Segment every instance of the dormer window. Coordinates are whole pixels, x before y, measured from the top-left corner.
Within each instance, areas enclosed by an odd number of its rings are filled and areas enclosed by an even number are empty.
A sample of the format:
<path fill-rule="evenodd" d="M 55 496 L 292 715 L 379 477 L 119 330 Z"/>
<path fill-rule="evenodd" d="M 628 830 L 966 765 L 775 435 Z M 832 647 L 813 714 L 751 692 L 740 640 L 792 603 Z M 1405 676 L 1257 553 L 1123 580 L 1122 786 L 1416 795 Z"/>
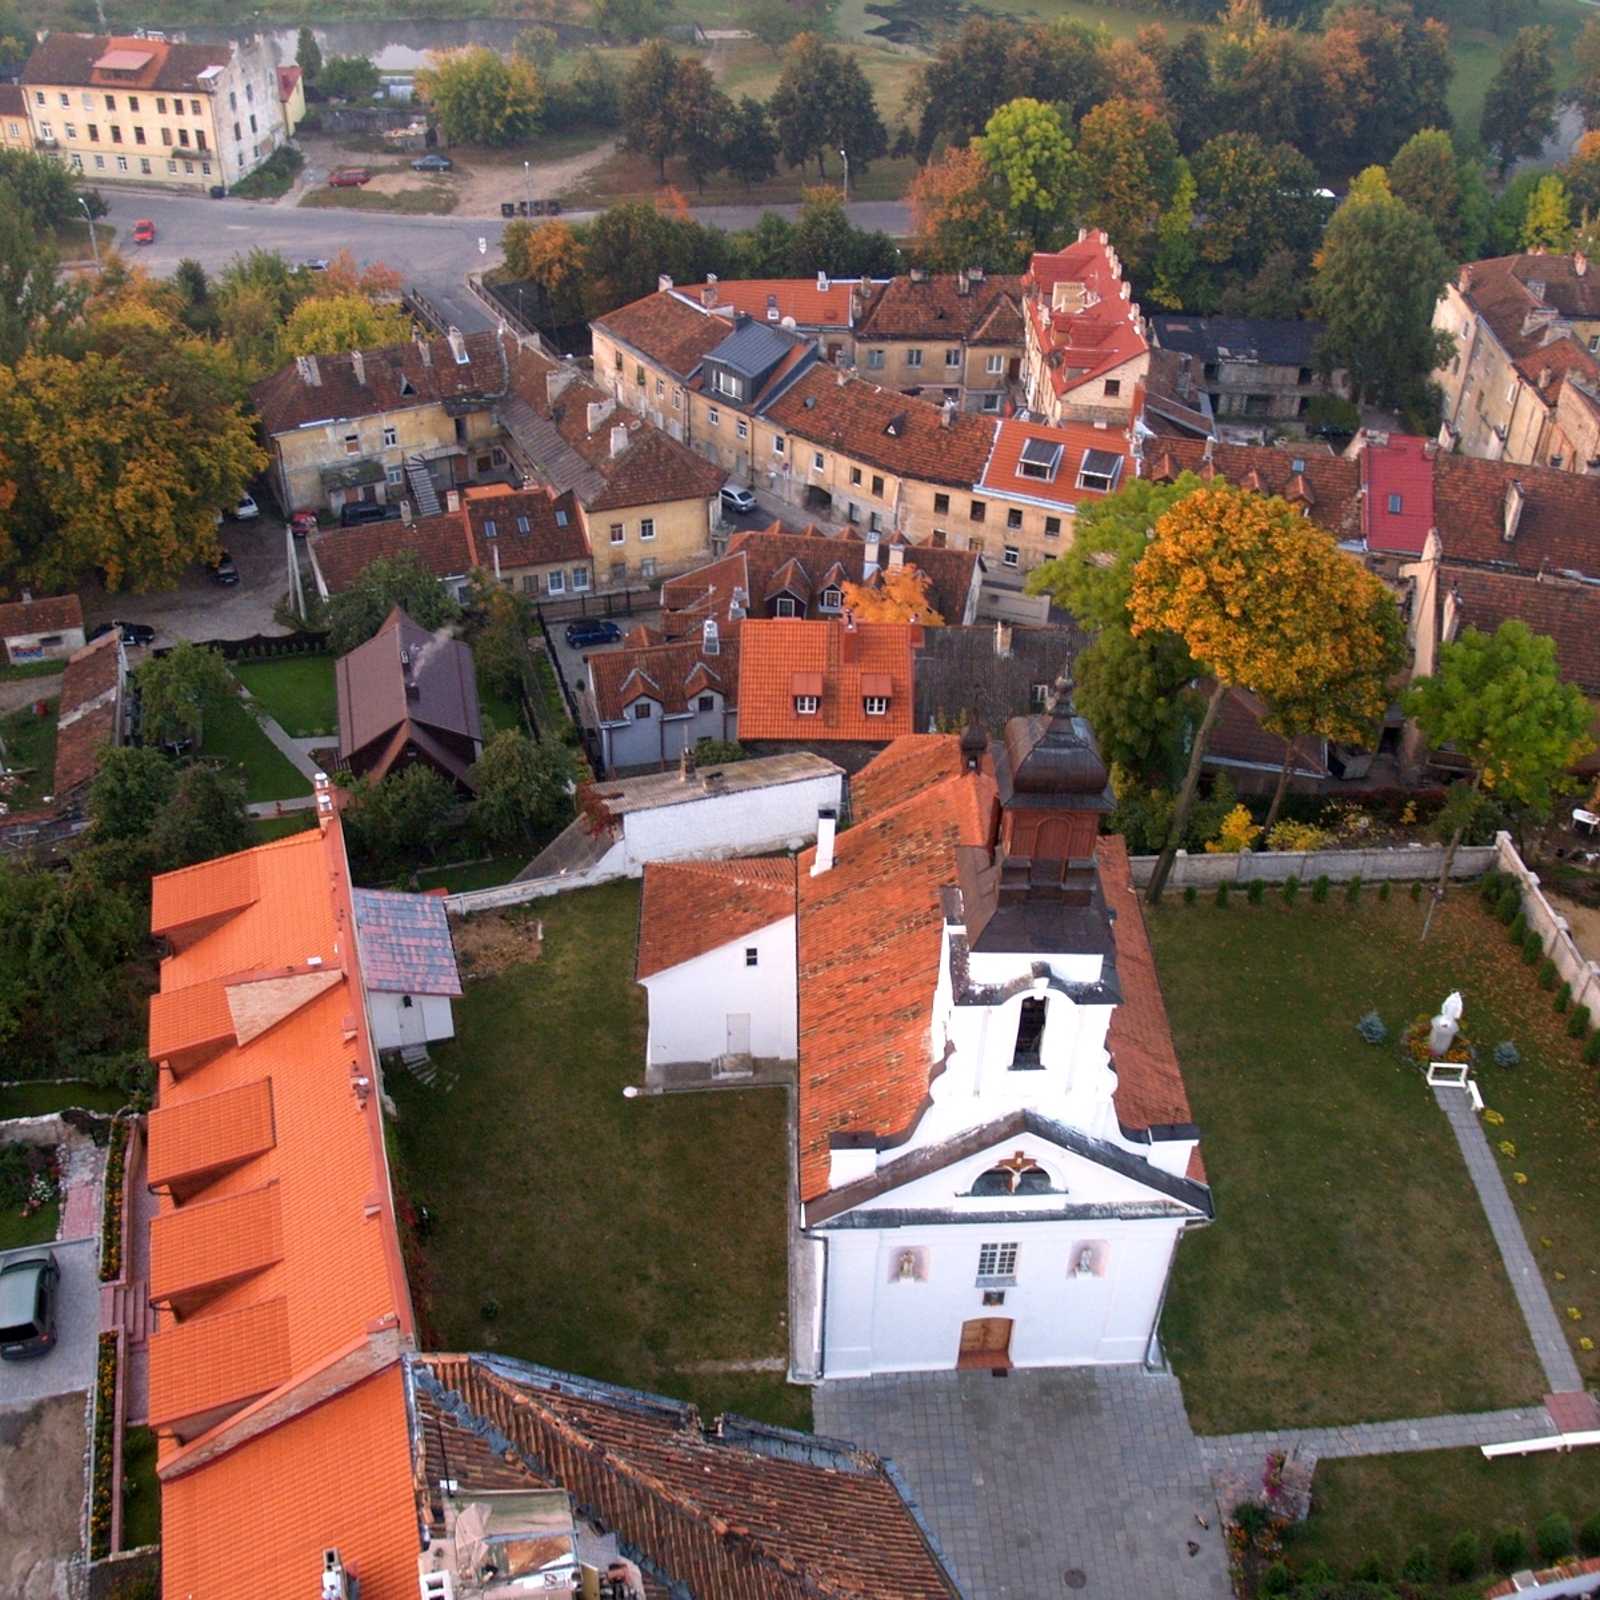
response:
<path fill-rule="evenodd" d="M 887 696 L 870 695 L 864 697 L 863 703 L 865 712 L 868 716 L 882 716 L 887 714 L 889 707 L 889 700 Z"/>
<path fill-rule="evenodd" d="M 483 525 L 483 529 L 484 533 L 487 538 L 493 538 L 497 537 L 497 522 L 493 519 L 487 519 Z"/>
<path fill-rule="evenodd" d="M 715 376 L 715 387 L 717 391 L 736 399 L 742 399 L 744 392 L 743 380 L 725 369 L 717 368 Z"/>
<path fill-rule="evenodd" d="M 800 715 L 815 715 L 819 712 L 820 704 L 819 697 L 812 695 L 797 695 L 794 701 L 795 712 Z"/>
<path fill-rule="evenodd" d="M 838 610 L 842 608 L 842 591 L 834 586 L 823 589 L 820 599 L 820 608 L 826 610 Z"/>
<path fill-rule="evenodd" d="M 1041 1049 L 1048 1005 L 1042 997 L 1030 997 L 1022 1001 L 1011 1070 L 1039 1070 L 1042 1066 Z"/>
<path fill-rule="evenodd" d="M 1109 494 L 1115 490 L 1122 466 L 1122 457 L 1114 452 L 1091 449 L 1085 452 L 1077 481 L 1077 488 Z"/>
<path fill-rule="evenodd" d="M 568 513 L 562 509 L 555 510 L 555 522 L 558 527 L 566 527 L 568 524 Z"/>
<path fill-rule="evenodd" d="M 1053 482 L 1062 456 L 1062 447 L 1059 443 L 1041 438 L 1030 438 L 1025 443 L 1019 459 L 1019 472 L 1020 476 L 1044 482 Z"/>

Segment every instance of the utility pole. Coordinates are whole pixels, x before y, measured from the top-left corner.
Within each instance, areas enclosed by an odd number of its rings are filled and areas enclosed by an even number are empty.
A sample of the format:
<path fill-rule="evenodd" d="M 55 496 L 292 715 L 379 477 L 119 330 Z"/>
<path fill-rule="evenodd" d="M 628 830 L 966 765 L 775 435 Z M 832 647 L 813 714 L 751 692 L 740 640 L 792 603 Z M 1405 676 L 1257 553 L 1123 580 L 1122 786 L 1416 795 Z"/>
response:
<path fill-rule="evenodd" d="M 524 162 L 525 176 L 525 215 L 532 216 L 531 170 L 531 163 L 528 159 Z"/>
<path fill-rule="evenodd" d="M 843 196 L 845 204 L 849 204 L 849 161 L 847 151 L 842 147 L 839 152 L 843 162 L 844 181 L 843 186 Z"/>
<path fill-rule="evenodd" d="M 78 202 L 88 221 L 89 231 L 93 258 L 97 271 L 100 267 L 95 220 L 86 198 L 80 195 Z"/>

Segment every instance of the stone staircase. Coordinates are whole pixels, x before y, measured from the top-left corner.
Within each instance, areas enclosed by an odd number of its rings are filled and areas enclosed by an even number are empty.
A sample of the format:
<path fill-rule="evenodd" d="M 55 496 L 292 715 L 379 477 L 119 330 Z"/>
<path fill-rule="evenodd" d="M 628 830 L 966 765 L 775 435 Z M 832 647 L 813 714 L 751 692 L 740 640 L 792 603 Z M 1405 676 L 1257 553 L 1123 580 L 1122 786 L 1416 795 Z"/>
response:
<path fill-rule="evenodd" d="M 428 1088 L 437 1088 L 442 1092 L 448 1092 L 453 1089 L 458 1081 L 458 1074 L 442 1070 L 431 1058 L 425 1045 L 404 1046 L 400 1053 L 401 1062 L 418 1081 Z"/>
<path fill-rule="evenodd" d="M 420 456 L 411 456 L 406 463 L 406 475 L 418 517 L 438 516 L 442 510 L 431 474 L 427 465 Z"/>
<path fill-rule="evenodd" d="M 129 1345 L 144 1345 L 150 1336 L 154 1318 L 149 1302 L 147 1283 L 143 1280 L 105 1284 L 101 1288 L 101 1332 L 125 1331 Z"/>

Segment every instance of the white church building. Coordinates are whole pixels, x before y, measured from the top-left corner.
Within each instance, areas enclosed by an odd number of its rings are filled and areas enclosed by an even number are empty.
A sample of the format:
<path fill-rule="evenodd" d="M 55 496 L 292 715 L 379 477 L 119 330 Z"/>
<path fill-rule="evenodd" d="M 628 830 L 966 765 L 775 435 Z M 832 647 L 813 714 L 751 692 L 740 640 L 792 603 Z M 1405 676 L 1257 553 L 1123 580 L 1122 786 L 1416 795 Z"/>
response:
<path fill-rule="evenodd" d="M 796 1127 L 791 1376 L 802 1382 L 909 1370 L 1140 1362 L 1150 1352 L 1180 1235 L 1211 1220 L 1211 1199 L 1122 839 L 1096 837 L 1110 800 L 1106 771 L 1082 721 L 1068 713 L 1013 719 L 995 750 L 981 731 L 900 738 L 851 781 L 849 828 L 821 819 L 818 844 L 795 862 L 793 983 L 770 1003 L 796 1017 Z M 651 988 L 651 1036 L 680 1026 L 667 1012 L 722 1004 L 714 985 L 684 991 Z M 648 868 L 640 949 L 653 938 Z"/>

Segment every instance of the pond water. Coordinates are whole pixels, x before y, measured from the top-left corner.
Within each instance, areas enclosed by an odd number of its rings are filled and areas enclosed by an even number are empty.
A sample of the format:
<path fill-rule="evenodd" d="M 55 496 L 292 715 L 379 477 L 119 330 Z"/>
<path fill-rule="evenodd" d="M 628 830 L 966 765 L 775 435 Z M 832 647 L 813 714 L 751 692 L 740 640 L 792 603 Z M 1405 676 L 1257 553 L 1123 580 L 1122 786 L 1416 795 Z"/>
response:
<path fill-rule="evenodd" d="M 312 31 L 325 58 L 333 56 L 369 57 L 381 72 L 407 73 L 425 65 L 429 52 L 480 45 L 508 53 L 518 35 L 534 23 L 526 19 L 477 18 L 454 20 L 381 20 L 312 24 Z M 295 61 L 298 26 L 276 27 L 269 24 L 262 29 L 276 64 L 287 65 Z M 196 25 L 173 30 L 173 34 L 201 44 L 245 37 L 258 30 Z M 543 23 L 554 31 L 564 46 L 583 46 L 598 42 L 594 29 L 563 23 Z"/>

